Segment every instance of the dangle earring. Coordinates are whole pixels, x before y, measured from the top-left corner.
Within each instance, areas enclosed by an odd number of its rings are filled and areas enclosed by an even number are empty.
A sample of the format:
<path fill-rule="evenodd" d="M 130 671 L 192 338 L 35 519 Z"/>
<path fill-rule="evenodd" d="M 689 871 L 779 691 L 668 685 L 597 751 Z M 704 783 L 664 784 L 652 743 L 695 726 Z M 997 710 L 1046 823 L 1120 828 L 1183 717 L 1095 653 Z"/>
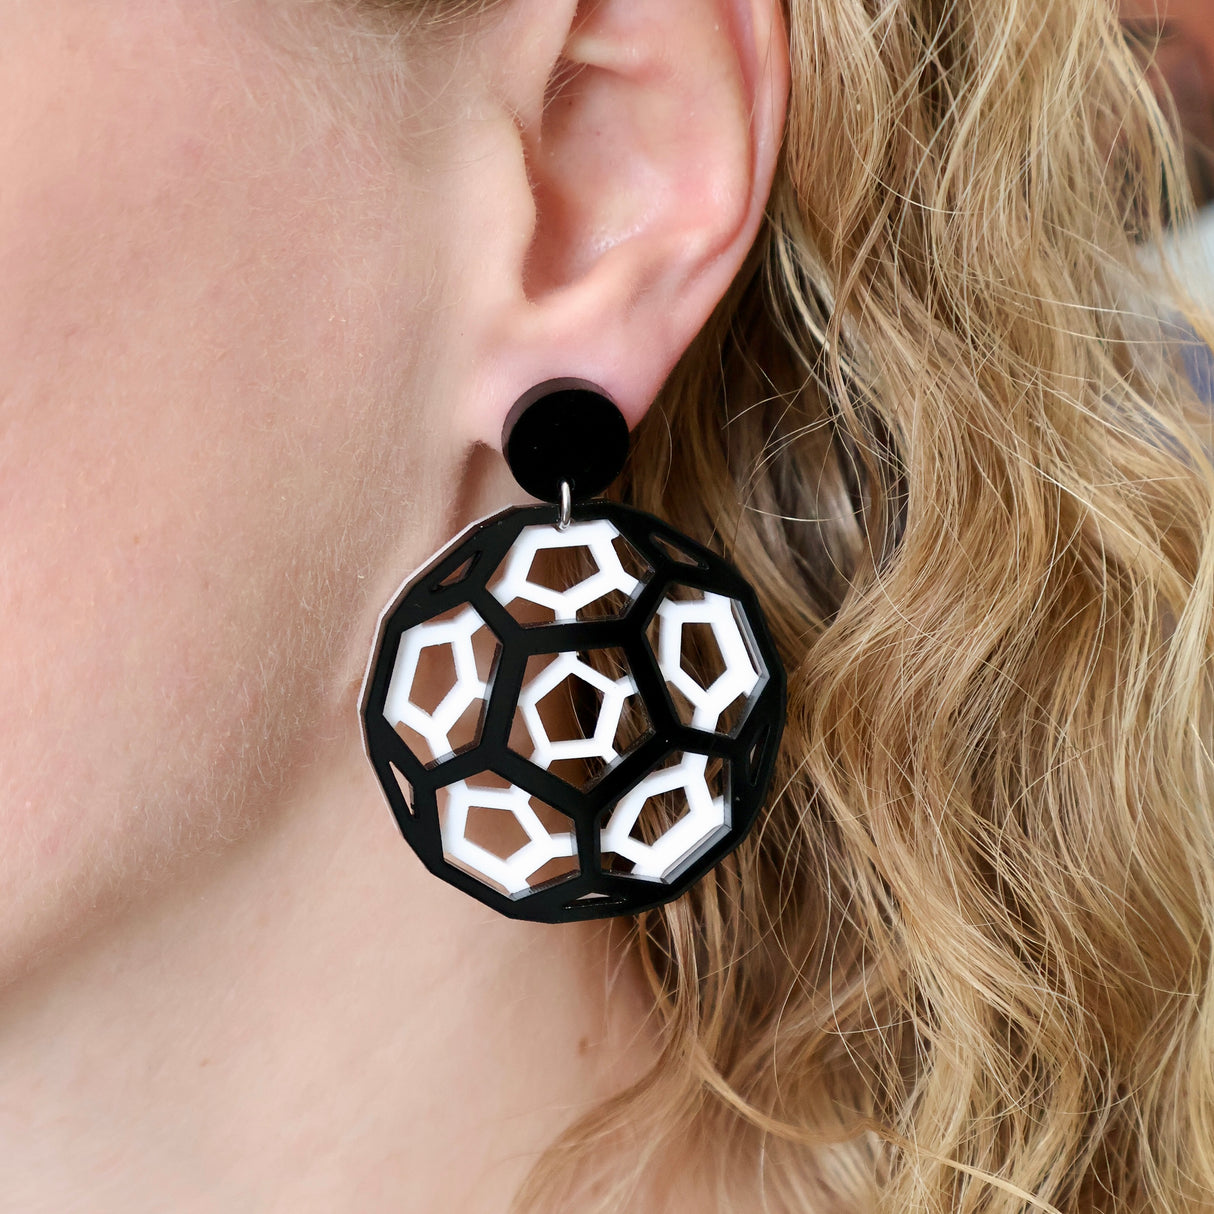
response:
<path fill-rule="evenodd" d="M 621 472 L 629 447 L 629 429 L 617 406 L 593 385 L 572 379 L 540 383 L 514 405 L 504 425 L 502 450 L 520 487 L 546 504 L 511 508 L 471 525 L 409 579 L 383 613 L 360 702 L 365 747 L 404 837 L 432 873 L 509 917 L 553 923 L 630 914 L 661 905 L 681 894 L 742 841 L 764 802 L 784 725 L 786 676 L 752 588 L 728 562 L 650 514 L 596 498 Z"/>

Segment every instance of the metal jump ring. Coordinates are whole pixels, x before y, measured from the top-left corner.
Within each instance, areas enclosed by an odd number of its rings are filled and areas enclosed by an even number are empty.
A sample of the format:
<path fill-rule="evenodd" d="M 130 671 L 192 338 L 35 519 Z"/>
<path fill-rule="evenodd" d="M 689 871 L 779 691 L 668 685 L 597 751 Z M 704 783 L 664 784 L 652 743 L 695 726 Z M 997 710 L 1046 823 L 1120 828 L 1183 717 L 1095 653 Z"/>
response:
<path fill-rule="evenodd" d="M 567 529 L 571 520 L 572 497 L 570 485 L 567 481 L 562 481 L 560 488 L 560 515 L 558 523 L 558 530 L 563 531 Z"/>

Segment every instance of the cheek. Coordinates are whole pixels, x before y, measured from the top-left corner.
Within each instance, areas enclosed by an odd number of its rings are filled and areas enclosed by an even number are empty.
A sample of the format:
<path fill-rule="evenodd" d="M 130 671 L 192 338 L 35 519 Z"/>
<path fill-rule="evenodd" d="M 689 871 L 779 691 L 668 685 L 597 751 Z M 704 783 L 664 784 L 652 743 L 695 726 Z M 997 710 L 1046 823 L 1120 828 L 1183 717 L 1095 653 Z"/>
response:
<path fill-rule="evenodd" d="M 375 281 L 425 281 L 429 267 L 398 265 L 399 249 L 367 235 L 389 229 L 347 155 L 321 133 L 305 140 L 271 104 L 282 84 L 258 79 L 258 60 L 234 51 L 232 31 L 188 22 L 168 0 L 108 5 L 32 0 L 6 8 L 0 91 L 0 580 L 0 969 L 95 898 L 98 889 L 217 833 L 232 835 L 287 773 L 309 725 L 327 709 L 323 693 L 354 602 L 358 567 L 374 559 L 375 539 L 358 528 L 371 487 L 390 473 L 370 439 L 376 407 L 358 373 L 379 350 L 394 349 L 398 365 L 383 375 L 399 383 L 411 356 L 397 329 L 389 337 Z M 447 473 L 435 451 L 415 450 L 409 473 Z M 343 194 L 366 202 L 358 223 L 330 200 Z"/>

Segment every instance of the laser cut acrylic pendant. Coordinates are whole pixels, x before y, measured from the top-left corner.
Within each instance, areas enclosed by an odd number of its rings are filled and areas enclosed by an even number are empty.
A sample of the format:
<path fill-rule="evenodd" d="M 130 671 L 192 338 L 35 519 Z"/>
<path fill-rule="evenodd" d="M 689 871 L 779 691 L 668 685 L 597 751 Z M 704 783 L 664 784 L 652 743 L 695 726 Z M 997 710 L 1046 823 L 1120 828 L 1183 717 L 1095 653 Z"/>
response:
<path fill-rule="evenodd" d="M 360 701 L 365 747 L 403 835 L 431 872 L 509 917 L 555 922 L 637 913 L 677 897 L 740 843 L 763 805 L 784 725 L 785 675 L 752 588 L 729 563 L 651 515 L 603 500 L 571 501 L 570 460 L 564 457 L 564 502 L 513 508 L 471 526 L 408 581 L 384 613 Z M 516 408 L 584 389 L 563 381 Z M 606 460 L 613 479 L 623 456 Z M 602 477 L 581 475 L 582 491 Z M 565 413 L 575 401 L 555 400 Z"/>

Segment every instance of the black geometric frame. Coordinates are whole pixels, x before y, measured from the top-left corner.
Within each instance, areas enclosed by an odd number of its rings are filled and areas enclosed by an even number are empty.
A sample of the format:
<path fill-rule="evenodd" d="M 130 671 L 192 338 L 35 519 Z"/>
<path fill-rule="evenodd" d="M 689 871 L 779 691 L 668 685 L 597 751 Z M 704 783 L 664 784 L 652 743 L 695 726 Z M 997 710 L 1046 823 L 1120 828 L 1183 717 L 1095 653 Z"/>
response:
<path fill-rule="evenodd" d="M 402 833 L 429 871 L 508 917 L 544 922 L 564 922 L 634 914 L 677 898 L 743 841 L 764 803 L 784 727 L 787 678 L 752 588 L 728 562 L 652 515 L 601 499 L 573 505 L 572 522 L 606 519 L 652 568 L 621 617 L 522 625 L 487 587 L 524 527 L 557 524 L 560 508 L 552 504 L 508 509 L 467 529 L 407 582 L 383 614 L 360 702 L 365 749 Z M 615 647 L 624 650 L 653 730 L 582 791 L 518 754 L 507 742 L 530 656 Z M 483 709 L 479 739 L 475 745 L 429 764 L 415 755 L 383 713 L 402 633 L 470 602 L 500 642 Z M 437 800 L 441 787 L 491 771 L 567 815 L 575 825 L 580 871 L 512 896 L 492 887 L 445 858 Z M 693 728 L 681 721 L 645 633 L 665 594 L 675 586 L 710 592 L 735 600 L 735 613 L 760 679 L 749 696 L 741 723 L 729 734 Z M 674 873 L 658 880 L 602 869 L 600 831 L 615 805 L 644 777 L 680 751 L 722 759 L 727 831 Z M 394 765 L 413 788 L 411 804 L 392 771 Z"/>

